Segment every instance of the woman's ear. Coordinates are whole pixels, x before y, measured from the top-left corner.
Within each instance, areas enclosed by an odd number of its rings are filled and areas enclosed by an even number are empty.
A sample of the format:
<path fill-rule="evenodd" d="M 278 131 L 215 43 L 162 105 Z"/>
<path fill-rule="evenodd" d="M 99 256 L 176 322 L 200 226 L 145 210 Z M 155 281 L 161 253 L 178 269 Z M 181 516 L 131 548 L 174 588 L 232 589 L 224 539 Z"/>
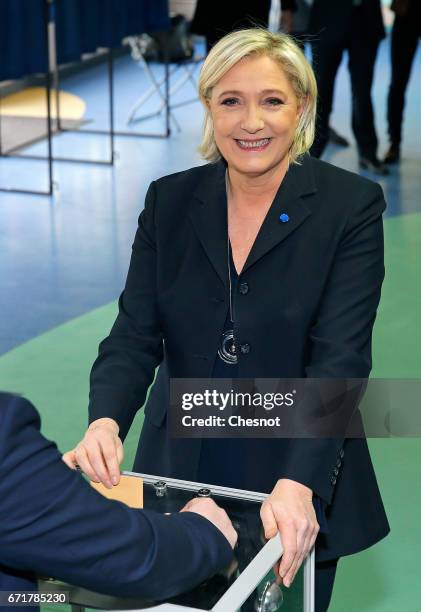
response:
<path fill-rule="evenodd" d="M 297 111 L 297 124 L 299 123 L 302 117 L 306 110 L 308 102 L 308 100 L 307 95 L 306 97 L 302 99 L 299 103 Z"/>

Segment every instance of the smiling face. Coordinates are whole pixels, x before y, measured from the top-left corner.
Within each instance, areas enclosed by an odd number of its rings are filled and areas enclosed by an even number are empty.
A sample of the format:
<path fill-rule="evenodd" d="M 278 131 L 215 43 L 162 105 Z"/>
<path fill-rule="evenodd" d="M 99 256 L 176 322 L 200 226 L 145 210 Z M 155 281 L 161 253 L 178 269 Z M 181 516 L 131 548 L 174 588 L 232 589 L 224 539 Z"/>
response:
<path fill-rule="evenodd" d="M 300 116 L 299 102 L 287 77 L 278 64 L 268 56 L 244 57 L 224 75 L 214 87 L 208 105 L 212 117 L 215 141 L 220 152 L 231 168 L 240 173 L 252 176 L 258 176 L 288 165 L 288 154 Z"/>

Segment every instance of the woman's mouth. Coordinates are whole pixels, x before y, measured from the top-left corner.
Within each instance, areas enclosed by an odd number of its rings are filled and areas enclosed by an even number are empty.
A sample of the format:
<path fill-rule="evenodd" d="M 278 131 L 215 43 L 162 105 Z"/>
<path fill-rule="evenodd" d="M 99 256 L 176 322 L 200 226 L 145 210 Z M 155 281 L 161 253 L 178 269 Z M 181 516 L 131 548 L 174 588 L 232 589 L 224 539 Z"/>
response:
<path fill-rule="evenodd" d="M 245 140 L 241 139 L 234 139 L 238 147 L 243 150 L 249 152 L 264 151 L 269 145 L 272 138 L 264 138 L 262 139 L 251 140 L 249 139 Z"/>

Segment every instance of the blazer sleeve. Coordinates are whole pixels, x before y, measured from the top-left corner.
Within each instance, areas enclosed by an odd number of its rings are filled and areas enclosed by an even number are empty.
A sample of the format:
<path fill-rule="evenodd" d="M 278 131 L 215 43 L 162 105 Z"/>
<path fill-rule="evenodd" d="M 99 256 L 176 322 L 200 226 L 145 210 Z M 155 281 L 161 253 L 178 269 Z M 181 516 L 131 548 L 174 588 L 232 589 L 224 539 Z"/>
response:
<path fill-rule="evenodd" d="M 28 401 L 8 394 L 0 394 L 0 566 L 55 578 L 96 591 L 116 596 L 162 599 L 187 590 L 228 565 L 234 556 L 227 540 L 211 522 L 195 513 L 189 512 L 168 515 L 132 509 L 119 502 L 105 499 L 90 486 L 80 474 L 69 469 L 63 462 L 55 444 L 46 440 L 40 433 L 40 420 L 38 414 Z"/>
<path fill-rule="evenodd" d="M 381 288 L 384 277 L 384 249 L 382 215 L 386 205 L 380 185 L 369 183 L 365 193 L 356 193 L 354 209 L 346 224 L 322 298 L 317 317 L 310 331 L 310 356 L 306 370 L 307 378 L 330 379 L 368 379 L 371 368 L 371 349 L 372 331 L 381 294 Z M 343 444 L 347 426 L 352 416 L 352 410 L 347 410 L 348 423 L 342 420 L 343 436 L 331 438 L 303 438 L 291 439 L 287 465 L 282 476 L 305 484 L 330 505 L 336 482 L 333 472 L 338 460 L 344 456 Z M 354 411 L 358 404 L 358 400 L 353 406 Z"/>
<path fill-rule="evenodd" d="M 157 310 L 157 293 L 156 262 L 157 256 L 155 236 L 155 185 L 153 181 L 147 192 L 144 209 L 140 215 L 134 241 L 129 269 L 124 290 L 119 299 L 119 308 L 118 315 L 109 335 L 100 345 L 98 356 L 91 370 L 90 385 L 89 419 L 90 423 L 98 418 L 107 417 L 114 419 L 120 425 L 120 437 L 124 439 L 137 411 L 144 404 L 149 386 L 152 384 L 156 367 L 161 363 L 163 356 L 163 343 Z"/>

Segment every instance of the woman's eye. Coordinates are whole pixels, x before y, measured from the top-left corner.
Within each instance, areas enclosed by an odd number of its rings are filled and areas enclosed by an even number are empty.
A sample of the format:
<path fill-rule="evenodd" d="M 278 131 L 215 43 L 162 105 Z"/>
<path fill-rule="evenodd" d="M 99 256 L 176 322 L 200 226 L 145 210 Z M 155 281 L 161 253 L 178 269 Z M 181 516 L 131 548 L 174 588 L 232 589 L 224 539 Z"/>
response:
<path fill-rule="evenodd" d="M 232 106 L 234 105 L 239 101 L 235 98 L 228 98 L 224 100 L 223 99 L 222 104 L 228 106 Z"/>
<path fill-rule="evenodd" d="M 277 98 L 268 98 L 266 101 L 269 105 L 274 106 L 278 106 L 283 104 L 283 102 L 281 99 Z"/>

